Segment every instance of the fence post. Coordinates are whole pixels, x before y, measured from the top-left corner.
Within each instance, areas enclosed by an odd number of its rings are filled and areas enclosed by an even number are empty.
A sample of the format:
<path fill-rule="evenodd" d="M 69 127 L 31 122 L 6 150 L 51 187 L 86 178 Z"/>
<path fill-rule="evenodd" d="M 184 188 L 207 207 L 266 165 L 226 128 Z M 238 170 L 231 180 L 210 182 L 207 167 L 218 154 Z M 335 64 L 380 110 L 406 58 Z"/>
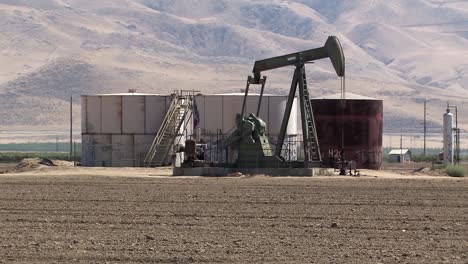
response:
<path fill-rule="evenodd" d="M 76 166 L 76 143 L 74 140 L 73 145 L 73 165 Z"/>

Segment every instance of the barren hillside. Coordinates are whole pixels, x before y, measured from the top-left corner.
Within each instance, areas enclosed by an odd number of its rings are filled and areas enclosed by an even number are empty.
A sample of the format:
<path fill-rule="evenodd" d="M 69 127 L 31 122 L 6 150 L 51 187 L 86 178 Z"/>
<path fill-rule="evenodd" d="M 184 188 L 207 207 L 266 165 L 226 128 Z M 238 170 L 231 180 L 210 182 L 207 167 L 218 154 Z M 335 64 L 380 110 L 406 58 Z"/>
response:
<path fill-rule="evenodd" d="M 126 91 L 130 87 L 145 92 L 168 92 L 175 89 L 193 89 L 209 92 L 233 91 L 242 88 L 255 60 L 290 52 L 322 46 L 328 35 L 337 35 L 344 46 L 347 63 L 347 90 L 385 100 L 385 129 L 401 131 L 399 125 L 409 129 L 418 129 L 422 115 L 422 101 L 429 98 L 429 118 L 434 122 L 440 122 L 446 100 L 459 105 L 461 113 L 468 111 L 468 5 L 464 1 L 408 0 L 385 1 L 381 0 L 340 1 L 312 0 L 281 1 L 241 0 L 102 0 L 0 0 L 0 112 L 3 117 L 0 128 L 12 128 L 21 126 L 44 127 L 65 127 L 67 123 L 67 101 L 71 95 Z M 340 83 L 327 59 L 308 67 L 312 96 L 339 92 Z M 292 72 L 290 68 L 269 72 L 269 92 L 286 93 Z M 462 115 L 461 121 L 468 130 L 468 119 Z M 77 117 L 81 112 L 75 107 Z"/>

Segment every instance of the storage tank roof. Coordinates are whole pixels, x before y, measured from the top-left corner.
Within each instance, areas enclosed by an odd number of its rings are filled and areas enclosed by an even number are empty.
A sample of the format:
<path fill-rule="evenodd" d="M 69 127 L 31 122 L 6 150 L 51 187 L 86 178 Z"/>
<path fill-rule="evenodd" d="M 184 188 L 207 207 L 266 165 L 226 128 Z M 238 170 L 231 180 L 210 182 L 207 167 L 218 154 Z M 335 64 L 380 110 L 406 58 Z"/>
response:
<path fill-rule="evenodd" d="M 355 94 L 353 93 L 346 92 L 345 95 L 345 99 L 348 100 L 378 100 L 375 98 L 373 98 Z M 322 99 L 329 99 L 333 100 L 336 99 L 341 99 L 341 93 L 337 93 L 335 94 L 330 95 L 314 98 L 313 99 L 313 100 Z"/>
<path fill-rule="evenodd" d="M 403 155 L 411 151 L 408 150 L 410 149 L 392 149 L 389 153 L 388 155 Z"/>
<path fill-rule="evenodd" d="M 244 93 L 222 93 L 218 94 L 202 94 L 202 96 L 243 96 L 246 94 Z M 274 97 L 274 96 L 287 97 L 287 95 L 283 95 L 267 94 L 263 94 L 263 96 Z M 260 94 L 258 93 L 250 93 L 249 91 L 248 96 L 260 96 Z"/>
<path fill-rule="evenodd" d="M 113 94 L 101 94 L 85 95 L 82 96 L 171 96 L 167 94 L 158 94 L 140 93 L 115 93 Z"/>

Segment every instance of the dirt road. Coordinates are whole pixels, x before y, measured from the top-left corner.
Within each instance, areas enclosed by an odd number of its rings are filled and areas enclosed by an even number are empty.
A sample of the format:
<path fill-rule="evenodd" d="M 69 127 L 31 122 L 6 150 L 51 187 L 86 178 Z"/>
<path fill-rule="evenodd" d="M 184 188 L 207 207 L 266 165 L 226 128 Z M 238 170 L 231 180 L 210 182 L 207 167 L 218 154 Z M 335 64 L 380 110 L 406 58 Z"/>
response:
<path fill-rule="evenodd" d="M 90 176 L 28 176 L 0 176 L 0 263 L 189 263 L 194 262 L 249 263 L 468 263 L 468 179 L 439 178 L 435 179 L 386 179 L 366 177 L 356 178 L 274 178 L 262 177 L 228 178 L 114 177 Z"/>

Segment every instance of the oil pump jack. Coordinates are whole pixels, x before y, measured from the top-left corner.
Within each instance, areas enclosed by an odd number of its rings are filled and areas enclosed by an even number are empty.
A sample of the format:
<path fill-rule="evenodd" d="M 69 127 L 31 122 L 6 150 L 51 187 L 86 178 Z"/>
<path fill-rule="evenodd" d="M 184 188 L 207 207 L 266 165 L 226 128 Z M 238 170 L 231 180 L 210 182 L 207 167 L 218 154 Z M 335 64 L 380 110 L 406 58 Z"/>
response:
<path fill-rule="evenodd" d="M 313 111 L 309 95 L 305 69 L 305 64 L 318 60 L 326 58 L 330 58 L 337 75 L 341 77 L 345 76 L 345 60 L 343 50 L 338 38 L 334 36 L 330 36 L 323 47 L 256 61 L 253 70 L 253 76 L 248 76 L 241 113 L 237 118 L 237 129 L 225 140 L 220 144 L 221 148 L 230 146 L 237 150 L 238 155 L 237 164 L 240 167 L 251 167 L 255 166 L 262 167 L 301 167 L 308 168 L 321 166 L 321 156 L 315 124 Z M 266 80 L 266 76 L 262 76 L 262 72 L 287 66 L 295 66 L 295 69 L 290 89 L 287 103 L 278 137 L 276 148 L 273 154 L 269 148 L 268 138 L 265 134 L 265 123 L 258 117 L 260 110 Z M 281 154 L 293 103 L 296 96 L 297 89 L 299 89 L 299 102 L 301 117 L 304 158 L 304 162 L 297 162 L 293 165 L 287 164 Z M 245 110 L 250 84 L 255 85 L 261 85 L 261 90 L 256 115 L 252 113 L 245 118 Z"/>

